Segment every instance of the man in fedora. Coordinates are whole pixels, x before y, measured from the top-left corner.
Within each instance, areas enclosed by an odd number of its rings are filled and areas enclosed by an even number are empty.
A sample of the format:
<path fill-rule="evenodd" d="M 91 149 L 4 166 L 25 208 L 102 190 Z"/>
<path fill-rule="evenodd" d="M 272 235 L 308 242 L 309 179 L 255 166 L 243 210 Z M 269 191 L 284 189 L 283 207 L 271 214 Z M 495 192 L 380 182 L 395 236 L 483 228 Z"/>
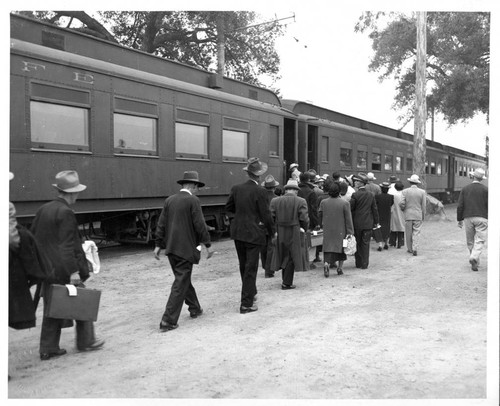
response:
<path fill-rule="evenodd" d="M 201 244 L 204 244 L 207 250 L 207 259 L 212 256 L 210 235 L 202 211 L 200 201 L 195 195 L 205 184 L 199 180 L 197 171 L 185 171 L 182 179 L 176 181 L 182 187 L 178 193 L 167 198 L 157 223 L 154 256 L 158 261 L 161 247 L 165 245 L 165 253 L 168 257 L 174 276 L 174 280 L 171 290 L 160 324 L 160 332 L 166 332 L 177 328 L 179 319 L 183 304 L 185 302 L 191 317 L 195 318 L 201 315 L 203 311 L 191 281 L 193 265 L 199 263 L 201 255 Z"/>
<path fill-rule="evenodd" d="M 378 211 L 374 194 L 366 190 L 366 185 L 368 181 L 367 175 L 363 173 L 359 173 L 351 178 L 357 191 L 353 193 L 349 202 L 350 204 L 357 249 L 355 255 L 355 262 L 356 268 L 367 269 L 369 264 L 369 255 L 370 243 L 372 235 L 372 229 L 379 224 L 379 220 Z"/>
<path fill-rule="evenodd" d="M 89 267 L 83 250 L 76 217 L 70 206 L 75 204 L 81 191 L 85 190 L 86 186 L 80 183 L 78 173 L 73 170 L 67 170 L 58 173 L 55 178 L 56 183 L 52 185 L 58 192 L 58 197 L 54 200 L 45 204 L 37 211 L 31 227 L 31 231 L 52 264 L 54 271 L 54 277 L 47 280 L 43 284 L 68 284 L 73 283 L 83 288 L 83 282 L 89 278 Z M 41 329 L 40 346 L 39 352 L 41 360 L 45 360 L 66 354 L 66 350 L 59 347 L 61 332 L 62 327 L 71 327 L 73 322 L 69 320 L 55 319 L 44 316 Z M 76 342 L 78 351 L 89 351 L 101 349 L 105 341 L 96 339 L 93 322 L 76 320 Z M 79 280 L 74 274 L 79 274 Z"/>
<path fill-rule="evenodd" d="M 426 209 L 426 192 L 418 187 L 421 182 L 417 174 L 412 174 L 410 178 L 406 179 L 410 182 L 411 186 L 403 190 L 400 203 L 399 204 L 401 209 L 404 213 L 405 221 L 405 228 L 407 251 L 417 257 L 417 252 L 419 245 L 419 239 L 422 225 L 425 217 Z"/>
<path fill-rule="evenodd" d="M 273 236 L 268 234 L 266 229 L 266 245 L 262 246 L 260 254 L 261 258 L 262 266 L 265 271 L 265 278 L 270 278 L 274 277 L 274 271 L 271 271 L 271 263 L 273 251 L 273 244 L 272 242 Z M 272 175 L 267 175 L 261 185 L 266 189 L 269 207 L 271 200 L 277 196 L 275 193 L 276 189 L 279 184 Z M 260 227 L 264 227 L 263 223 Z"/>
<path fill-rule="evenodd" d="M 267 192 L 259 183 L 260 178 L 267 170 L 268 166 L 258 158 L 254 157 L 249 159 L 243 170 L 247 172 L 248 181 L 233 186 L 225 206 L 225 210 L 235 214 L 230 226 L 230 236 L 234 241 L 239 263 L 239 267 L 242 283 L 240 313 L 245 314 L 259 310 L 254 302 L 257 292 L 256 281 L 260 250 L 266 243 L 266 230 L 269 236 L 274 234 L 273 225 L 268 203 Z"/>
<path fill-rule="evenodd" d="M 476 168 L 472 174 L 472 183 L 464 187 L 459 196 L 457 211 L 457 217 L 458 225 L 461 229 L 465 223 L 466 240 L 470 255 L 469 262 L 473 271 L 478 271 L 479 260 L 487 238 L 488 222 L 488 187 L 481 183 L 486 178 L 485 171 L 481 168 Z"/>
<path fill-rule="evenodd" d="M 293 280 L 295 271 L 303 271 L 307 270 L 307 264 L 305 254 L 305 241 L 304 234 L 307 229 L 309 224 L 308 209 L 306 200 L 298 196 L 299 186 L 295 180 L 289 180 L 285 187 L 285 194 L 272 200 L 271 203 L 271 214 L 276 225 L 277 231 L 276 236 L 276 249 L 273 258 L 272 269 L 275 271 L 282 268 L 282 290 L 294 289 Z"/>
<path fill-rule="evenodd" d="M 366 175 L 367 179 L 367 182 L 365 186 L 366 190 L 374 194 L 375 195 L 381 194 L 382 192 L 380 186 L 373 181 L 377 179 L 375 176 L 372 172 L 368 172 Z"/>

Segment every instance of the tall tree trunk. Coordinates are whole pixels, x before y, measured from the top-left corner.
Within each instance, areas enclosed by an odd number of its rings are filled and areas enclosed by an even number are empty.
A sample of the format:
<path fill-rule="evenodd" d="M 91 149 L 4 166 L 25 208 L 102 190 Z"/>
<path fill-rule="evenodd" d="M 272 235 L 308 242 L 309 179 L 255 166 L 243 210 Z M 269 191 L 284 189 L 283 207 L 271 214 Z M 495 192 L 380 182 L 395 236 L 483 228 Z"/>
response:
<path fill-rule="evenodd" d="M 217 72 L 219 75 L 224 76 L 225 58 L 225 30 L 224 13 L 220 11 L 217 16 L 217 56 L 218 54 Z"/>
<path fill-rule="evenodd" d="M 416 71 L 416 85 L 415 90 L 416 94 L 415 113 L 415 121 L 414 136 L 413 153 L 414 157 L 413 164 L 413 172 L 421 177 L 422 187 L 426 187 L 425 169 L 426 153 L 426 118 L 427 113 L 426 102 L 426 12 L 417 12 L 417 48 Z"/>

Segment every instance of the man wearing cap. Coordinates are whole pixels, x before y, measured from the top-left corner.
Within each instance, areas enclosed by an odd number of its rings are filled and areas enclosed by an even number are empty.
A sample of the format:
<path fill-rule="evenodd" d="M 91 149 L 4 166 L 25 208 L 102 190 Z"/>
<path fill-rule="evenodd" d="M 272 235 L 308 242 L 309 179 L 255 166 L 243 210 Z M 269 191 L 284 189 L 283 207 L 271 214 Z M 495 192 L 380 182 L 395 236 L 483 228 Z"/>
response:
<path fill-rule="evenodd" d="M 289 167 L 289 171 L 291 172 L 290 179 L 296 180 L 298 183 L 301 173 L 298 169 L 298 164 L 296 163 L 292 163 Z"/>
<path fill-rule="evenodd" d="M 165 251 L 172 269 L 175 278 L 171 290 L 160 324 L 160 331 L 164 332 L 178 328 L 178 320 L 185 301 L 191 317 L 195 318 L 201 315 L 203 311 L 191 281 L 193 264 L 198 264 L 201 256 L 201 244 L 205 245 L 207 252 L 207 259 L 212 256 L 210 237 L 204 218 L 199 200 L 195 195 L 200 187 L 206 186 L 199 180 L 197 171 L 185 171 L 182 179 L 177 181 L 182 187 L 178 193 L 167 198 L 157 223 L 154 256 L 158 261 L 162 244 L 166 247 Z"/>
<path fill-rule="evenodd" d="M 350 202 L 352 217 L 357 248 L 355 255 L 355 264 L 357 268 L 367 269 L 369 264 L 369 251 L 373 227 L 378 225 L 379 217 L 374 194 L 367 191 L 366 186 L 368 181 L 367 174 L 361 173 L 353 176 L 354 186 L 357 190 L 351 197 Z"/>
<path fill-rule="evenodd" d="M 83 288 L 83 282 L 89 278 L 89 269 L 79 233 L 77 219 L 70 206 L 76 202 L 80 192 L 85 190 L 86 186 L 80 183 L 78 173 L 72 170 L 58 172 L 55 178 L 56 182 L 53 186 L 58 190 L 58 197 L 54 200 L 45 204 L 37 211 L 31 227 L 31 231 L 54 267 L 54 277 L 44 282 L 44 284 L 68 284 L 73 283 Z M 66 350 L 60 348 L 59 344 L 62 327 L 69 327 L 73 324 L 71 320 L 54 319 L 44 316 L 41 329 L 40 346 L 39 352 L 41 360 L 45 360 L 66 354 Z M 101 349 L 105 341 L 96 339 L 93 322 L 76 320 L 76 342 L 78 351 L 89 351 Z M 75 276 L 78 272 L 79 278 Z"/>
<path fill-rule="evenodd" d="M 420 182 L 418 175 L 414 174 L 406 180 L 410 181 L 411 186 L 403 190 L 400 203 L 399 204 L 401 209 L 404 213 L 405 221 L 405 231 L 407 248 L 408 252 L 413 254 L 413 256 L 417 256 L 417 252 L 419 245 L 419 240 L 422 224 L 424 220 L 426 211 L 426 195 L 425 191 L 417 186 Z"/>
<path fill-rule="evenodd" d="M 269 208 L 266 190 L 259 184 L 260 176 L 266 172 L 268 167 L 266 163 L 260 161 L 258 157 L 248 159 L 247 166 L 242 169 L 247 172 L 248 180 L 241 184 L 234 185 L 231 189 L 230 194 L 225 206 L 225 210 L 234 214 L 230 229 L 230 236 L 234 241 L 239 263 L 239 267 L 242 283 L 240 313 L 245 314 L 259 310 L 254 302 L 257 292 L 256 281 L 260 250 L 266 243 L 266 230 L 269 236 L 274 234 L 273 224 Z"/>
<path fill-rule="evenodd" d="M 380 186 L 373 181 L 377 179 L 376 178 L 372 172 L 370 172 L 366 174 L 368 182 L 365 186 L 366 190 L 374 194 L 375 195 L 381 194 L 382 192 Z"/>
<path fill-rule="evenodd" d="M 487 238 L 488 222 L 488 187 L 481 183 L 483 179 L 486 179 L 485 172 L 482 168 L 476 168 L 472 174 L 473 179 L 472 183 L 464 187 L 459 196 L 457 211 L 457 217 L 458 225 L 461 229 L 465 223 L 466 240 L 470 255 L 469 262 L 473 271 L 478 271 L 480 256 L 482 252 Z"/>
<path fill-rule="evenodd" d="M 273 251 L 273 244 L 272 242 L 273 236 L 268 234 L 266 229 L 266 245 L 262 246 L 260 254 L 261 258 L 262 266 L 265 271 L 265 278 L 269 278 L 274 277 L 274 271 L 271 271 L 271 263 Z M 261 185 L 266 189 L 269 207 L 271 200 L 277 196 L 275 193 L 276 188 L 279 184 L 272 175 L 267 175 Z M 264 227 L 263 223 L 260 227 Z"/>
<path fill-rule="evenodd" d="M 297 182 L 290 179 L 285 187 L 285 194 L 272 200 L 271 203 L 271 214 L 275 223 L 277 228 L 276 239 L 276 250 L 273 257 L 272 268 L 274 270 L 282 269 L 282 290 L 294 289 L 293 280 L 295 271 L 305 271 L 307 267 L 305 252 L 303 233 L 307 230 L 309 221 L 307 202 L 302 198 L 297 195 L 299 188 Z"/>

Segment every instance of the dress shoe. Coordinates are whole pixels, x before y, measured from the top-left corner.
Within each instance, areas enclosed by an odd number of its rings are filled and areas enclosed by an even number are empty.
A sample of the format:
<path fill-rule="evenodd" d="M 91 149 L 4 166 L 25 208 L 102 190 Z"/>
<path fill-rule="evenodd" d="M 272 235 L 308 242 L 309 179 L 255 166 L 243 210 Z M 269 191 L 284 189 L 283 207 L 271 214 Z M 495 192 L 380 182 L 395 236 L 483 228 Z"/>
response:
<path fill-rule="evenodd" d="M 377 249 L 377 251 L 380 251 L 378 252 L 382 251 L 382 247 L 380 245 Z"/>
<path fill-rule="evenodd" d="M 88 346 L 84 348 L 79 348 L 78 350 L 82 352 L 84 352 L 100 350 L 103 346 L 105 342 L 104 340 L 95 340 L 93 343 Z"/>
<path fill-rule="evenodd" d="M 294 285 L 290 285 L 282 284 L 281 287 L 282 290 L 287 290 L 294 289 L 297 287 Z"/>
<path fill-rule="evenodd" d="M 320 258 L 318 257 L 317 257 L 311 262 L 317 263 L 318 262 L 322 262 Z"/>
<path fill-rule="evenodd" d="M 176 329 L 177 327 L 178 329 L 178 324 L 173 324 L 163 321 L 161 321 L 160 326 L 160 332 L 164 332 Z"/>
<path fill-rule="evenodd" d="M 471 265 L 472 272 L 473 271 L 478 271 L 478 264 L 476 259 L 470 259 L 469 262 Z"/>
<path fill-rule="evenodd" d="M 64 355 L 68 352 L 64 349 L 59 349 L 58 351 L 46 353 L 40 353 L 40 359 L 43 360 L 48 360 L 51 358 L 52 358 Z"/>
<path fill-rule="evenodd" d="M 265 274 L 265 278 L 272 278 L 276 275 L 273 274 Z"/>
<path fill-rule="evenodd" d="M 257 311 L 258 309 L 259 308 L 255 305 L 254 305 L 250 307 L 240 306 L 240 313 L 243 314 L 244 314 Z"/>
<path fill-rule="evenodd" d="M 203 314 L 203 310 L 201 307 L 200 309 L 196 311 L 190 312 L 190 317 L 192 318 L 196 318 L 202 315 Z"/>
<path fill-rule="evenodd" d="M 413 252 L 413 256 L 417 256 L 417 252 L 415 249 Z"/>
<path fill-rule="evenodd" d="M 414 251 L 410 250 L 407 250 L 408 253 L 412 253 Z"/>
<path fill-rule="evenodd" d="M 387 244 L 385 244 L 383 248 L 383 249 L 388 250 L 388 248 L 389 248 Z"/>
<path fill-rule="evenodd" d="M 343 272 L 341 268 L 337 268 L 337 274 L 339 275 L 343 275 Z"/>
<path fill-rule="evenodd" d="M 324 265 L 324 275 L 327 279 L 329 276 L 329 265 L 330 264 L 326 263 Z"/>

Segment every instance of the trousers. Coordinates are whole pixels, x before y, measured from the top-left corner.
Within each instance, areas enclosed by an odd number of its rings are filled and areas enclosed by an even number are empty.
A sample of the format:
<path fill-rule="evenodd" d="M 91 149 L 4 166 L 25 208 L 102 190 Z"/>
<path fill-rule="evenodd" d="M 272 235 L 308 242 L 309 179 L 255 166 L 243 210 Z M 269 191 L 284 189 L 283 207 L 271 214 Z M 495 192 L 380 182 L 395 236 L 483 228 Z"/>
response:
<path fill-rule="evenodd" d="M 201 308 L 195 289 L 192 284 L 191 279 L 193 264 L 190 262 L 174 254 L 169 254 L 168 258 L 175 278 L 171 288 L 171 290 L 162 319 L 163 321 L 173 325 L 177 324 L 182 308 L 184 302 L 185 302 L 190 313 L 201 311 Z"/>
<path fill-rule="evenodd" d="M 257 293 L 256 281 L 258 268 L 259 256 L 261 245 L 254 244 L 242 241 L 234 240 L 235 245 L 239 262 L 239 269 L 242 282 L 241 299 L 241 306 L 250 307 L 253 305 L 254 298 Z"/>
<path fill-rule="evenodd" d="M 60 349 L 59 344 L 60 342 L 61 330 L 68 322 L 67 320 L 50 318 L 48 317 L 43 317 L 41 332 L 39 353 L 49 353 L 56 352 Z M 83 350 L 95 342 L 95 336 L 94 325 L 92 321 L 80 321 L 76 321 L 76 345 L 78 350 Z"/>
<path fill-rule="evenodd" d="M 464 219 L 464 223 L 465 229 L 467 246 L 469 250 L 470 255 L 470 259 L 475 259 L 479 265 L 479 260 L 482 252 L 484 248 L 487 237 L 488 223 L 488 219 L 481 217 L 469 217 Z"/>
<path fill-rule="evenodd" d="M 420 237 L 421 228 L 423 221 L 419 220 L 406 220 L 405 225 L 406 242 L 408 251 L 412 252 L 418 250 Z"/>
<path fill-rule="evenodd" d="M 355 258 L 355 267 L 360 268 L 366 269 L 369 264 L 369 255 L 370 243 L 372 235 L 372 229 L 367 229 L 365 230 L 355 230 L 356 245 L 357 245 L 356 249 Z"/>

